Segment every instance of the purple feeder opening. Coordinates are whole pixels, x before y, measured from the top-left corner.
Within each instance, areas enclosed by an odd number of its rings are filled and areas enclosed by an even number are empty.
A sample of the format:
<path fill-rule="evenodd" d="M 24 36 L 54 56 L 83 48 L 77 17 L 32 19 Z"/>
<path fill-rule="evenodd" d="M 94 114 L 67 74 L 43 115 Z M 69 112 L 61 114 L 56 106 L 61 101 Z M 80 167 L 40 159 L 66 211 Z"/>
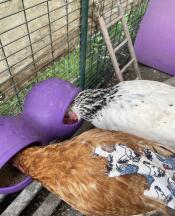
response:
<path fill-rule="evenodd" d="M 72 136 L 75 132 L 81 125 L 82 121 L 78 121 L 71 124 L 64 124 L 64 118 L 69 107 L 72 102 L 77 94 L 79 93 L 80 89 L 74 86 L 70 82 L 66 81 L 56 78 L 51 78 L 53 79 L 46 80 L 39 83 L 29 92 L 25 99 L 23 113 L 17 116 L 0 116 L 0 179 L 0 194 L 6 194 L 16 192 L 22 189 L 32 182 L 31 178 L 25 176 L 18 182 L 11 185 L 5 186 L 1 186 L 1 180 L 3 183 L 3 177 L 1 171 L 3 167 L 9 164 L 10 159 L 20 151 L 26 147 L 32 144 L 46 145 L 51 141 L 57 138 L 64 138 Z"/>

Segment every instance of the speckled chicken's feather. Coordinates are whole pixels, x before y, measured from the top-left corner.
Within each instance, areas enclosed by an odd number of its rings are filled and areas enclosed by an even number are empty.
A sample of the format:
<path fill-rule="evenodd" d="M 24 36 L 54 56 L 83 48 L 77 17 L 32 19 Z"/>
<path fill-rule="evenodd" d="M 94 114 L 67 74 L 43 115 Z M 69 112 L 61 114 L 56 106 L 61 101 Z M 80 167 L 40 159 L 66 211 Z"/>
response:
<path fill-rule="evenodd" d="M 104 89 L 100 89 L 86 90 L 80 93 L 75 99 L 72 109 L 77 115 L 79 117 L 91 122 L 95 126 L 102 129 L 123 131 L 148 139 L 150 139 L 175 148 L 175 88 L 166 84 L 154 81 L 144 80 L 134 80 L 132 81 L 128 81 L 122 82 L 110 88 Z"/>
<path fill-rule="evenodd" d="M 144 191 L 148 186 L 145 177 L 136 174 L 111 178 L 107 176 L 107 160 L 101 157 L 97 157 L 94 153 L 96 146 L 101 146 L 108 151 L 112 148 L 114 144 L 118 144 L 123 143 L 141 154 L 145 147 L 165 155 L 170 155 L 171 153 L 155 143 L 121 132 L 113 132 L 97 129 L 93 129 L 65 142 L 44 147 L 32 147 L 25 150 L 20 153 L 13 159 L 13 163 L 22 170 L 35 179 L 39 181 L 47 188 L 78 210 L 87 215 L 102 216 L 127 216 L 139 214 L 151 211 L 157 209 L 162 210 L 166 214 L 166 207 L 157 201 L 149 199 L 143 195 Z"/>

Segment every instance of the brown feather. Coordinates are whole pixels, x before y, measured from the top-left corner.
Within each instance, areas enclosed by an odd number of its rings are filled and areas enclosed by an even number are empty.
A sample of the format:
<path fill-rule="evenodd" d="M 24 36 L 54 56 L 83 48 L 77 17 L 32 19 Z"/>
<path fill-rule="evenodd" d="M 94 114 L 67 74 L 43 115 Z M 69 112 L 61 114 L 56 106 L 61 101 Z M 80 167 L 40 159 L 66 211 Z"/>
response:
<path fill-rule="evenodd" d="M 144 191 L 148 187 L 146 179 L 144 176 L 134 174 L 130 175 L 112 178 L 108 177 L 106 173 L 106 167 L 107 163 L 106 159 L 97 156 L 93 153 L 96 146 L 100 145 L 110 152 L 114 144 L 121 143 L 126 145 L 136 151 L 142 154 L 144 148 L 146 147 L 152 150 L 160 153 L 164 155 L 171 155 L 172 153 L 168 150 L 161 148 L 161 145 L 155 143 L 123 132 L 114 132 L 97 129 L 92 129 L 72 139 L 59 144 L 55 144 L 44 147 L 33 147 L 26 149 L 20 153 L 13 159 L 13 163 L 23 171 L 42 183 L 45 187 L 78 210 L 87 215 L 102 216 L 126 216 L 139 214 L 158 209 L 163 211 L 166 216 L 166 207 L 162 204 L 155 200 L 148 198 L 143 195 Z"/>

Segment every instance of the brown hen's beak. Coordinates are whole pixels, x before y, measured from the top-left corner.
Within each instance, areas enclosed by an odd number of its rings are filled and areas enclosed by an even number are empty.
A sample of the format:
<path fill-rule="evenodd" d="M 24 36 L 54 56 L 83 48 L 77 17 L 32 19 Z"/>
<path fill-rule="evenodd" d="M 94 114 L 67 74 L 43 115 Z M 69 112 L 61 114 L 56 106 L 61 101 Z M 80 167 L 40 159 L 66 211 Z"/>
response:
<path fill-rule="evenodd" d="M 19 157 L 14 157 L 10 160 L 10 164 L 14 167 L 21 171 L 21 172 L 25 173 L 25 171 L 19 163 L 21 161 L 17 158 Z"/>
<path fill-rule="evenodd" d="M 25 173 L 25 170 L 21 167 L 23 166 L 18 165 L 13 162 L 12 163 L 11 162 L 12 166 L 16 168 L 22 172 Z"/>

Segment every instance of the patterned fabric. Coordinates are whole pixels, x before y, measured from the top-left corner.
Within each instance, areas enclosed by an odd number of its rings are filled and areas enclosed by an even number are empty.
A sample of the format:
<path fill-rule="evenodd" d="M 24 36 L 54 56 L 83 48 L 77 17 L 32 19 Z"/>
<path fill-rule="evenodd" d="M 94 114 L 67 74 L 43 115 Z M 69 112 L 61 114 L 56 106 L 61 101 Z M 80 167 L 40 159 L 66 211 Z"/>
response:
<path fill-rule="evenodd" d="M 175 157 L 169 157 L 167 158 L 154 153 L 150 149 L 145 149 L 143 155 L 138 154 L 130 148 L 124 145 L 120 144 L 116 144 L 114 150 L 111 152 L 106 151 L 99 147 L 94 150 L 96 155 L 104 157 L 108 159 L 107 169 L 109 177 L 113 177 L 130 174 L 137 173 L 145 176 L 150 186 L 149 190 L 144 190 L 144 195 L 154 199 L 158 199 L 170 208 L 175 209 Z"/>

